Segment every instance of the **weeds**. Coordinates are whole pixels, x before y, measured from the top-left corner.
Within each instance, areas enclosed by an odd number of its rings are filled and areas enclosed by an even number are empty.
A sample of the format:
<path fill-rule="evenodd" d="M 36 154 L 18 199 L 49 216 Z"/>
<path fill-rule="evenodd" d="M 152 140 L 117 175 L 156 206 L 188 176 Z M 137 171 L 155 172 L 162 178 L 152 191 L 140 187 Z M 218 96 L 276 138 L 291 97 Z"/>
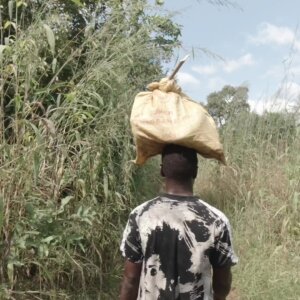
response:
<path fill-rule="evenodd" d="M 239 117 L 232 124 L 228 124 L 223 133 L 223 138 L 228 158 L 228 166 L 223 168 L 203 160 L 198 187 L 199 192 L 203 198 L 226 212 L 231 220 L 234 230 L 234 243 L 240 262 L 234 269 L 234 285 L 237 294 L 236 299 L 265 299 L 297 299 L 300 293 L 299 286 L 300 221 L 299 216 L 299 209 L 300 173 L 299 169 L 300 157 L 298 151 L 300 145 L 299 132 L 294 125 L 294 130 L 290 130 L 293 123 L 289 120 L 282 122 L 284 118 L 294 118 L 290 115 L 268 119 L 267 114 L 262 117 L 250 115 Z"/>
<path fill-rule="evenodd" d="M 119 241 L 121 230 L 129 210 L 138 194 L 134 186 L 137 171 L 130 161 L 135 155 L 130 133 L 128 117 L 134 95 L 151 80 L 161 76 L 160 62 L 168 57 L 176 43 L 177 27 L 169 21 L 165 25 L 175 33 L 168 33 L 168 43 L 164 44 L 164 25 L 155 24 L 155 19 L 145 13 L 147 9 L 143 1 L 136 1 L 125 8 L 117 1 L 108 1 L 103 7 L 100 1 L 96 10 L 99 14 L 97 20 L 86 20 L 81 29 L 82 16 L 92 16 L 72 2 L 62 8 L 58 1 L 50 1 L 41 6 L 34 1 L 8 1 L 8 15 L 1 9 L 2 21 L 10 20 L 1 29 L 0 67 L 1 133 L 0 191 L 1 196 L 0 211 L 1 238 L 0 243 L 1 262 L 0 267 L 1 299 L 23 299 L 27 297 L 35 299 L 68 299 L 81 294 L 100 294 L 108 298 L 114 294 L 120 271 Z M 93 3 L 86 3 L 85 10 L 94 9 Z"/>
<path fill-rule="evenodd" d="M 82 1 L 72 1 L 62 8 L 63 2 L 53 0 L 39 6 L 39 1 L 6 1 L 0 10 L 2 24 L 0 28 L 0 219 L 0 284 L 0 299 L 112 299 L 116 293 L 122 266 L 118 249 L 122 230 L 129 210 L 159 190 L 157 166 L 150 164 L 143 170 L 138 170 L 129 162 L 135 156 L 128 125 L 128 118 L 133 96 L 150 81 L 161 76 L 160 61 L 169 58 L 180 34 L 178 27 L 168 20 L 147 13 L 144 1 L 128 1 L 128 7 L 120 6 L 120 1 L 85 1 L 85 9 L 80 11 Z M 203 160 L 198 188 L 203 199 L 224 210 L 233 222 L 236 249 L 241 261 L 235 269 L 234 284 L 241 299 L 297 299 L 299 294 L 300 182 L 299 130 L 287 115 L 257 116 L 250 114 L 234 119 L 222 132 L 229 166 L 220 169 L 218 165 Z"/>

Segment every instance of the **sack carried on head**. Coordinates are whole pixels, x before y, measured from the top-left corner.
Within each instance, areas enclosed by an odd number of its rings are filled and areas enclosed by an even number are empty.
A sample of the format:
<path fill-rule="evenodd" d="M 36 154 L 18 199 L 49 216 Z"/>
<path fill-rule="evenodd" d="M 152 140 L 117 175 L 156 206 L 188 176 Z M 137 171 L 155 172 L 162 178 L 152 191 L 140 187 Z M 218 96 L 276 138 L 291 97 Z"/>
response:
<path fill-rule="evenodd" d="M 221 145 L 216 125 L 213 119 L 201 105 L 195 102 L 182 92 L 180 87 L 176 84 L 175 80 L 171 80 L 164 78 L 159 82 L 155 82 L 148 85 L 148 92 L 140 92 L 135 98 L 130 119 L 132 130 L 136 145 L 137 157 L 135 163 L 141 166 L 148 158 L 161 153 L 166 144 L 176 144 L 195 149 L 201 155 L 206 158 L 214 158 L 225 164 L 225 159 L 222 145 Z"/>

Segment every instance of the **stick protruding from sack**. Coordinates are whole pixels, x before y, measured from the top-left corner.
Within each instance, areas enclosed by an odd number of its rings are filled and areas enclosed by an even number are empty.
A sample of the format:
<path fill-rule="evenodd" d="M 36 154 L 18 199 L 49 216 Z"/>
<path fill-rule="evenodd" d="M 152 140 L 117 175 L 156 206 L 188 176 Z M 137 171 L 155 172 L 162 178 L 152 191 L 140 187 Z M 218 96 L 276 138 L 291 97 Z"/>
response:
<path fill-rule="evenodd" d="M 186 55 L 177 65 L 171 75 L 168 77 L 170 80 L 173 79 L 179 70 L 189 57 L 189 55 Z"/>

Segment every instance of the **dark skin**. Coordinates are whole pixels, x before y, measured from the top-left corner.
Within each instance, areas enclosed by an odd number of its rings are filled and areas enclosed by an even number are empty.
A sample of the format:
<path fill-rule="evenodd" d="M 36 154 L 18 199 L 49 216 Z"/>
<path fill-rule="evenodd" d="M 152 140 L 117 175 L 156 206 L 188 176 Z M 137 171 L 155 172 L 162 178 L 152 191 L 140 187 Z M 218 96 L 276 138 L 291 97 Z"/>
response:
<path fill-rule="evenodd" d="M 231 285 L 232 280 L 231 267 L 224 267 L 222 268 L 213 268 L 213 275 L 212 282 L 214 294 L 214 300 L 225 300 L 230 291 Z"/>
<path fill-rule="evenodd" d="M 136 300 L 137 298 L 139 286 L 140 276 L 141 275 L 142 263 L 134 263 L 128 260 L 125 261 L 125 262 L 123 278 L 120 295 L 120 300 Z"/>
<path fill-rule="evenodd" d="M 142 263 L 134 263 L 127 260 L 125 262 L 123 279 L 122 283 L 120 296 L 120 300 L 136 300 L 137 298 L 139 286 L 141 271 L 142 267 Z M 225 300 L 230 291 L 232 278 L 231 271 L 231 267 L 223 267 L 221 268 L 213 268 L 213 274 L 212 281 L 214 296 L 214 300 Z M 180 181 L 168 178 L 165 178 L 165 192 L 169 194 L 177 195 L 182 196 L 193 196 L 193 188 L 194 180 L 197 175 L 197 171 L 193 177 L 183 181 Z M 163 169 L 160 174 L 164 177 Z"/>

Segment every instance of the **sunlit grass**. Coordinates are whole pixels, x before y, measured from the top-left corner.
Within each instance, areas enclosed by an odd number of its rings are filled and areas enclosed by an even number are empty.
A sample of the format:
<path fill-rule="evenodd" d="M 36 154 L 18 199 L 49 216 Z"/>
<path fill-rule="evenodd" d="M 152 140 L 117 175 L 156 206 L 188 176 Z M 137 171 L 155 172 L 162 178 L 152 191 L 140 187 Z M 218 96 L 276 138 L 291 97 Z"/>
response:
<path fill-rule="evenodd" d="M 74 295 L 97 295 L 102 293 L 102 299 L 111 299 L 117 291 L 122 265 L 119 249 L 121 233 L 129 211 L 143 196 L 147 189 L 140 192 L 136 187 L 146 181 L 150 184 L 153 180 L 146 177 L 147 168 L 138 172 L 131 161 L 135 155 L 129 124 L 129 114 L 134 95 L 144 87 L 149 80 L 161 77 L 160 61 L 166 58 L 171 45 L 165 45 L 164 51 L 148 38 L 152 31 L 151 24 L 140 24 L 133 29 L 133 24 L 124 20 L 123 10 L 110 10 L 109 16 L 100 29 L 86 31 L 83 40 L 74 51 L 70 49 L 71 39 L 64 43 L 64 23 L 51 15 L 43 21 L 38 14 L 33 16 L 32 24 L 24 29 L 18 24 L 18 36 L 13 38 L 1 53 L 0 66 L 0 96 L 1 108 L 0 123 L 1 127 L 0 164 L 0 228 L 1 232 L 0 249 L 1 254 L 0 269 L 0 299 L 73 299 Z M 46 24 L 52 24 L 52 31 Z M 17 5 L 12 0 L 10 5 Z M 130 11 L 125 11 L 129 18 Z M 132 10 L 137 11 L 133 4 Z"/>
<path fill-rule="evenodd" d="M 251 120 L 244 117 L 234 123 L 234 128 L 227 127 L 222 134 L 228 158 L 228 166 L 219 168 L 215 163 L 204 161 L 200 164 L 201 174 L 197 184 L 197 189 L 202 198 L 213 204 L 226 212 L 230 219 L 233 227 L 235 248 L 240 260 L 238 265 L 234 269 L 234 276 L 233 287 L 236 289 L 234 299 L 264 300 L 299 299 L 300 291 L 299 277 L 300 273 L 300 219 L 299 215 L 300 205 L 300 176 L 299 133 L 288 134 L 288 128 L 280 128 L 276 122 L 270 124 L 258 123 L 258 127 L 249 126 Z M 278 133 L 284 129 L 284 136 Z"/>

